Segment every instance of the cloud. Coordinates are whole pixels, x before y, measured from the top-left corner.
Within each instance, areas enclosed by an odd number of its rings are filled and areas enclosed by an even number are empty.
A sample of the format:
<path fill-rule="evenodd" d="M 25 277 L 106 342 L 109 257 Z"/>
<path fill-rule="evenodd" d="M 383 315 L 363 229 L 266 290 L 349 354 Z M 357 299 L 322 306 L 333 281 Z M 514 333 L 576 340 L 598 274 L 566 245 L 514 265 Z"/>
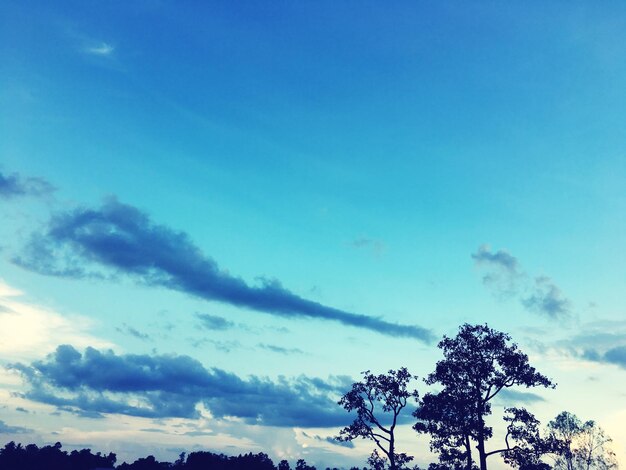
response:
<path fill-rule="evenodd" d="M 274 345 L 269 344 L 259 343 L 258 347 L 269 351 L 287 355 L 294 354 L 305 354 L 302 350 L 298 348 L 286 348 Z"/>
<path fill-rule="evenodd" d="M 100 209 L 79 209 L 53 216 L 45 233 L 34 234 L 22 254 L 12 259 L 17 265 L 44 274 L 70 277 L 107 276 L 106 269 L 125 274 L 150 285 L 161 286 L 193 295 L 207 300 L 224 302 L 233 305 L 288 318 L 310 318 L 330 320 L 395 337 L 406 337 L 429 343 L 433 340 L 433 332 L 420 326 L 392 323 L 379 318 L 345 311 L 303 298 L 283 287 L 279 281 L 262 279 L 260 285 L 253 286 L 221 269 L 213 259 L 207 256 L 191 242 L 187 234 L 153 223 L 147 215 L 134 207 L 109 199 Z"/>
<path fill-rule="evenodd" d="M 117 354 L 110 350 L 102 351 L 89 347 L 82 353 L 69 345 L 61 345 L 43 360 L 34 361 L 29 365 L 18 363 L 8 366 L 20 373 L 30 387 L 21 397 L 91 417 L 98 417 L 104 414 L 118 414 L 154 418 L 196 418 L 200 416 L 198 406 L 202 404 L 214 418 L 235 417 L 247 423 L 274 426 L 323 427 L 344 425 L 350 419 L 336 404 L 336 400 L 349 386 L 349 378 L 332 376 L 328 381 L 301 376 L 291 380 L 281 378 L 275 381 L 255 376 L 244 379 L 218 368 L 207 369 L 198 361 L 188 356 Z"/>
<path fill-rule="evenodd" d="M 0 420 L 0 434 L 19 434 L 30 433 L 34 431 L 31 429 L 26 428 L 17 426 L 11 426 L 7 425 L 4 421 Z"/>
<path fill-rule="evenodd" d="M 201 320 L 201 325 L 204 329 L 213 330 L 226 330 L 232 328 L 234 325 L 234 323 L 222 317 L 213 315 L 207 314 L 196 313 L 196 317 Z"/>
<path fill-rule="evenodd" d="M 518 403 L 522 403 L 527 404 L 546 401 L 545 399 L 539 395 L 534 393 L 517 391 L 518 390 L 503 389 L 498 393 L 497 397 L 499 402 L 509 405 Z"/>
<path fill-rule="evenodd" d="M 547 316 L 554 319 L 561 318 L 568 316 L 570 311 L 570 301 L 562 296 L 560 289 L 554 283 L 550 278 L 543 276 L 535 278 L 535 286 L 530 296 L 522 299 L 523 306 L 530 310 Z"/>
<path fill-rule="evenodd" d="M 342 447 L 353 448 L 356 446 L 352 441 L 341 441 L 332 436 L 322 437 L 316 434 L 312 435 L 302 431 L 302 435 L 307 438 L 322 442 L 330 443 L 330 444 Z"/>
<path fill-rule="evenodd" d="M 115 49 L 113 46 L 105 42 L 102 42 L 93 46 L 87 47 L 84 49 L 86 53 L 99 56 L 106 57 L 112 55 Z"/>
<path fill-rule="evenodd" d="M 10 175 L 6 175 L 0 172 L 0 198 L 8 199 L 9 198 L 21 196 L 41 196 L 52 192 L 56 189 L 52 185 L 43 179 L 34 177 L 25 178 L 21 177 L 17 172 Z"/>
<path fill-rule="evenodd" d="M 386 247 L 382 241 L 374 239 L 364 237 L 360 237 L 350 242 L 350 246 L 357 249 L 365 249 L 370 250 L 375 256 L 379 256 L 385 251 Z"/>
<path fill-rule="evenodd" d="M 141 340 L 148 341 L 151 339 L 149 335 L 145 333 L 143 333 L 136 329 L 124 323 L 122 327 L 117 327 L 116 330 L 121 333 L 127 334 Z"/>
<path fill-rule="evenodd" d="M 522 275 L 519 270 L 520 268 L 518 260 L 506 251 L 500 250 L 493 253 L 488 245 L 482 245 L 471 256 L 474 260 L 477 266 L 485 268 L 487 272 L 483 276 L 482 280 L 484 285 L 491 289 L 496 295 L 505 297 L 514 295 L 517 292 Z"/>
<path fill-rule="evenodd" d="M 33 359 L 51 351 L 61 342 L 71 342 L 80 346 L 95 345 L 99 347 L 111 347 L 112 343 L 103 340 L 94 336 L 93 331 L 97 325 L 90 319 L 82 316 L 61 314 L 44 306 L 26 302 L 20 297 L 24 294 L 0 280 L 0 331 L 12 333 L 3 335 L 0 344 L 0 355 L 6 360 L 14 360 Z"/>
<path fill-rule="evenodd" d="M 554 319 L 562 320 L 570 317 L 571 302 L 563 296 L 561 291 L 551 278 L 544 276 L 538 276 L 531 282 L 529 277 L 523 270 L 517 258 L 504 250 L 493 252 L 488 245 L 482 245 L 471 256 L 477 266 L 486 271 L 482 278 L 484 285 L 500 298 L 518 298 L 523 307 L 527 310 Z"/>
<path fill-rule="evenodd" d="M 588 349 L 583 352 L 582 356 L 583 358 L 591 361 L 615 365 L 619 366 L 621 368 L 626 370 L 626 345 L 611 348 L 602 353 L 595 349 Z"/>

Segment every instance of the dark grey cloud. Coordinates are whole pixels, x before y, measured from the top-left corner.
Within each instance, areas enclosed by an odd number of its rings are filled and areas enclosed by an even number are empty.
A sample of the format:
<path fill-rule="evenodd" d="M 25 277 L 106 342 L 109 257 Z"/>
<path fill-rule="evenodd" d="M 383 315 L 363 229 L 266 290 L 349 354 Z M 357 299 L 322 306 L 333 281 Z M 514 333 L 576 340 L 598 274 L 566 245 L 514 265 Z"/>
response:
<path fill-rule="evenodd" d="M 525 309 L 531 312 L 545 316 L 552 319 L 564 320 L 570 317 L 571 309 L 571 302 L 562 293 L 558 286 L 549 277 L 543 276 L 536 277 L 532 280 L 523 270 L 517 258 L 504 250 L 492 251 L 488 245 L 482 245 L 471 256 L 475 262 L 484 272 L 482 279 L 484 285 L 498 298 L 517 298 Z"/>
<path fill-rule="evenodd" d="M 215 315 L 197 313 L 196 316 L 201 322 L 201 326 L 205 329 L 212 330 L 226 330 L 234 327 L 234 323 L 220 316 L 213 316 Z"/>
<path fill-rule="evenodd" d="M 45 232 L 33 235 L 24 252 L 12 260 L 18 265 L 43 274 L 72 277 L 108 276 L 107 270 L 125 274 L 148 284 L 180 291 L 208 300 L 221 302 L 283 317 L 326 319 L 396 337 L 406 337 L 429 343 L 434 339 L 432 332 L 420 326 L 392 323 L 379 318 L 345 311 L 303 298 L 283 287 L 279 281 L 263 279 L 259 285 L 251 285 L 221 269 L 213 259 L 205 255 L 189 238 L 186 234 L 152 222 L 146 214 L 131 206 L 110 199 L 99 209 L 79 209 L 54 216 Z"/>
<path fill-rule="evenodd" d="M 598 362 L 616 365 L 626 370 L 626 345 L 610 348 L 604 352 L 600 352 L 595 349 L 588 349 L 583 352 L 582 357 L 585 359 Z"/>
<path fill-rule="evenodd" d="M 0 198 L 10 198 L 20 196 L 39 196 L 53 192 L 55 188 L 48 182 L 43 179 L 32 177 L 26 178 L 22 177 L 17 173 L 6 175 L 0 172 Z"/>
<path fill-rule="evenodd" d="M 199 416 L 197 405 L 202 404 L 218 419 L 227 416 L 238 417 L 247 423 L 275 426 L 323 427 L 345 425 L 349 418 L 336 404 L 337 398 L 349 388 L 351 381 L 346 377 L 332 377 L 326 380 L 301 376 L 290 380 L 282 377 L 275 381 L 256 376 L 243 379 L 234 374 L 217 368 L 207 369 L 198 361 L 188 356 L 116 354 L 112 351 L 100 351 L 90 347 L 82 353 L 69 345 L 62 345 L 44 359 L 27 365 L 19 363 L 9 366 L 23 375 L 30 388 L 22 396 L 27 399 L 56 406 L 60 409 L 95 418 L 109 413 L 154 418 L 178 417 L 183 418 L 195 418 Z"/>
<path fill-rule="evenodd" d="M 33 432 L 33 430 L 28 428 L 17 426 L 13 426 L 7 425 L 4 421 L 0 420 L 0 434 L 21 434 Z"/>
<path fill-rule="evenodd" d="M 258 347 L 269 351 L 281 354 L 289 355 L 296 354 L 304 354 L 304 351 L 298 348 L 287 348 L 270 344 L 260 343 L 259 342 Z"/>
<path fill-rule="evenodd" d="M 563 318 L 569 316 L 571 303 L 568 299 L 563 297 L 561 291 L 550 278 L 542 276 L 536 278 L 530 295 L 522 299 L 522 303 L 527 309 L 554 319 Z"/>

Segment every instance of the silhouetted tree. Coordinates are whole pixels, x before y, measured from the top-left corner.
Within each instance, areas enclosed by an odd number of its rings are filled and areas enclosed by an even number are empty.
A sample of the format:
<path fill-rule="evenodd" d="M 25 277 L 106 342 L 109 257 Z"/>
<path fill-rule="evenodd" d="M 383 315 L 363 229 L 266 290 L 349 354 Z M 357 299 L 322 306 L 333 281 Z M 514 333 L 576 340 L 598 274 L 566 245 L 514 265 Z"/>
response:
<path fill-rule="evenodd" d="M 607 470 L 617 467 L 615 455 L 606 445 L 612 441 L 599 426 L 592 420 L 583 423 L 578 417 L 571 413 L 564 411 L 548 424 L 548 431 L 552 446 L 552 452 L 555 459 L 554 466 L 556 470 Z"/>
<path fill-rule="evenodd" d="M 394 470 L 404 468 L 407 463 L 414 458 L 404 453 L 396 453 L 395 431 L 400 413 L 405 408 L 410 397 L 418 399 L 418 391 L 409 391 L 407 387 L 410 381 L 414 378 L 406 368 L 401 368 L 396 371 L 390 369 L 387 374 L 375 375 L 366 370 L 363 374 L 363 379 L 359 382 L 354 383 L 351 390 L 343 396 L 339 402 L 348 412 L 356 411 L 357 416 L 351 425 L 341 430 L 337 439 L 341 441 L 350 441 L 358 437 L 373 440 L 378 448 L 383 452 L 384 456 L 380 456 L 376 449 L 370 458 L 370 465 L 376 469 L 385 468 L 385 457 L 389 462 L 389 469 Z"/>
<path fill-rule="evenodd" d="M 454 338 L 444 337 L 437 346 L 443 350 L 444 358 L 437 362 L 435 371 L 427 377 L 426 383 L 430 385 L 437 384 L 442 387 L 438 403 L 429 404 L 431 414 L 424 416 L 426 429 L 435 429 L 433 446 L 443 453 L 461 449 L 456 455 L 449 457 L 454 460 L 465 459 L 465 468 L 470 469 L 472 465 L 472 458 L 469 440 L 475 441 L 480 469 L 486 470 L 488 456 L 511 451 L 507 447 L 491 451 L 486 451 L 485 442 L 493 436 L 493 429 L 485 424 L 485 418 L 491 414 L 491 400 L 503 389 L 515 386 L 533 387 L 537 386 L 554 387 L 552 382 L 529 365 L 527 355 L 522 353 L 507 334 L 493 330 L 486 325 L 475 325 L 463 324 Z M 450 435 L 446 436 L 443 430 L 447 427 L 450 431 Z"/>
<path fill-rule="evenodd" d="M 541 437 L 539 428 L 540 422 L 536 419 L 534 415 L 523 408 L 506 408 L 505 413 L 504 420 L 508 423 L 505 438 L 505 447 L 501 449 L 491 452 L 492 454 L 502 452 L 505 462 L 515 467 L 525 470 L 547 470 L 551 467 L 540 460 L 541 458 L 550 451 L 551 447 L 548 441 Z"/>
<path fill-rule="evenodd" d="M 278 470 L 291 470 L 291 468 L 289 462 L 286 460 L 281 460 L 278 465 Z"/>
<path fill-rule="evenodd" d="M 413 427 L 418 433 L 428 433 L 430 437 L 430 449 L 439 455 L 439 461 L 445 468 L 460 470 L 471 470 L 476 467 L 472 459 L 471 446 L 471 439 L 476 428 L 474 421 L 474 415 L 466 413 L 471 403 L 467 403 L 465 395 L 457 396 L 451 396 L 452 390 L 444 390 L 438 393 L 427 393 L 421 400 L 418 408 L 414 411 L 413 415 L 418 421 Z M 440 470 L 436 464 L 432 464 L 432 470 Z"/>
<path fill-rule="evenodd" d="M 309 466 L 304 459 L 299 459 L 296 464 L 295 470 L 315 470 L 317 469 L 313 466 Z"/>
<path fill-rule="evenodd" d="M 170 468 L 171 464 L 168 462 L 160 462 L 156 460 L 154 456 L 150 455 L 149 456 L 135 460 L 131 465 L 125 462 L 121 465 L 117 467 L 120 470 L 165 470 Z"/>
<path fill-rule="evenodd" d="M 113 468 L 116 460 L 115 454 L 111 453 L 106 456 L 99 454 L 92 454 L 91 449 L 74 450 L 69 454 L 62 450 L 62 445 L 58 442 L 53 445 L 44 446 L 40 448 L 34 444 L 29 444 L 24 447 L 20 444 L 16 444 L 12 441 L 6 444 L 0 451 L 0 470 L 38 470 L 42 469 L 51 470 L 91 470 L 95 468 Z"/>

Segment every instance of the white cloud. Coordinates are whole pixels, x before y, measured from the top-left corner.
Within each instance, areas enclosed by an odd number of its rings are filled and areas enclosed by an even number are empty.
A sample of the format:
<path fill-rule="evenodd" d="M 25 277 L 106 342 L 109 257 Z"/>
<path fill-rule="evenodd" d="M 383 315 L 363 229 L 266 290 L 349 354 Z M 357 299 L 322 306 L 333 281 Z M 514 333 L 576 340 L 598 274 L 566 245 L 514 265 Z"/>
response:
<path fill-rule="evenodd" d="M 114 52 L 115 48 L 111 45 L 104 42 L 102 42 L 96 45 L 90 46 L 85 48 L 85 52 L 89 54 L 101 56 L 110 56 Z"/>
<path fill-rule="evenodd" d="M 111 348 L 113 344 L 95 336 L 90 332 L 96 327 L 95 322 L 85 317 L 77 315 L 63 315 L 44 306 L 32 304 L 21 299 L 23 293 L 0 280 L 0 354 L 4 360 L 8 361 L 40 359 L 44 355 L 52 351 L 60 344 L 71 344 L 81 348 L 89 346 Z"/>

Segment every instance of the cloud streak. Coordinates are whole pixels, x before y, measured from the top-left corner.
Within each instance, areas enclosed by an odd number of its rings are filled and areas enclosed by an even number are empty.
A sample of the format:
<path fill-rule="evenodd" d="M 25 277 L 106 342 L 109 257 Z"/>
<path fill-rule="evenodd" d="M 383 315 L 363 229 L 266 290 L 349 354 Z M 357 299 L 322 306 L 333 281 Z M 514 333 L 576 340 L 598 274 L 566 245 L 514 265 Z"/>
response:
<path fill-rule="evenodd" d="M 406 337 L 429 343 L 434 339 L 431 330 L 415 325 L 405 325 L 386 321 L 380 318 L 345 311 L 303 298 L 286 289 L 279 281 L 263 279 L 259 285 L 251 285 L 221 269 L 213 259 L 203 253 L 189 238 L 187 234 L 153 223 L 147 215 L 134 207 L 109 199 L 100 209 L 79 209 L 53 216 L 45 233 L 34 234 L 22 253 L 12 261 L 25 268 L 44 274 L 79 278 L 91 276 L 107 277 L 107 270 L 125 274 L 150 285 L 161 286 L 212 301 L 218 301 L 282 317 L 325 319 L 395 337 Z"/>
<path fill-rule="evenodd" d="M 61 345 L 43 360 L 34 361 L 29 365 L 18 363 L 8 367 L 19 372 L 30 386 L 23 398 L 55 406 L 60 409 L 89 417 L 99 417 L 103 414 L 119 414 L 152 418 L 199 418 L 198 406 L 202 404 L 216 418 L 237 417 L 249 424 L 277 426 L 325 427 L 345 424 L 348 418 L 336 404 L 336 398 L 350 385 L 347 377 L 336 377 L 325 381 L 301 376 L 292 380 L 282 378 L 276 381 L 254 376 L 244 379 L 218 368 L 207 369 L 198 361 L 188 356 L 117 354 L 110 350 L 102 351 L 89 347 L 82 353 L 69 345 Z"/>

